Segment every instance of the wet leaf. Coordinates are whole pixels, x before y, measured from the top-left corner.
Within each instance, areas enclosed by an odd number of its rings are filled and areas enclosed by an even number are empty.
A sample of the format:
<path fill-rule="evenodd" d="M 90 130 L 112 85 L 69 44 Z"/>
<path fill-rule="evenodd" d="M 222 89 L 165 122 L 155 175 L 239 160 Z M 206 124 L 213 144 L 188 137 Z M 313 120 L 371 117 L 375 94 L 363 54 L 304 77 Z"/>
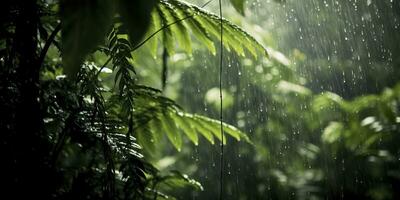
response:
<path fill-rule="evenodd" d="M 167 113 L 162 116 L 165 117 L 161 120 L 163 129 L 165 132 L 169 141 L 173 144 L 175 148 L 179 151 L 181 150 L 182 142 L 181 134 L 176 125 L 176 124 L 171 117 L 169 113 Z"/>
<path fill-rule="evenodd" d="M 188 34 L 189 29 L 198 41 L 206 45 L 206 46 L 211 53 L 215 55 L 216 51 L 213 41 L 220 41 L 220 21 L 219 16 L 208 12 L 200 7 L 187 3 L 175 0 L 165 1 L 167 0 L 161 0 L 154 12 L 158 12 L 164 26 L 168 26 L 163 30 L 164 34 L 163 34 L 164 45 L 166 45 L 171 57 L 175 47 L 175 42 L 178 42 L 183 49 L 190 54 L 192 41 Z M 268 56 L 267 50 L 254 38 L 244 30 L 223 18 L 224 46 L 228 51 L 234 51 L 240 56 L 245 56 L 249 54 L 255 58 L 260 54 L 263 56 Z M 240 10 L 243 6 L 243 1 L 239 0 L 235 0 L 233 5 Z M 171 32 L 174 32 L 174 37 L 171 37 Z M 176 41 L 172 40 L 176 37 Z"/>

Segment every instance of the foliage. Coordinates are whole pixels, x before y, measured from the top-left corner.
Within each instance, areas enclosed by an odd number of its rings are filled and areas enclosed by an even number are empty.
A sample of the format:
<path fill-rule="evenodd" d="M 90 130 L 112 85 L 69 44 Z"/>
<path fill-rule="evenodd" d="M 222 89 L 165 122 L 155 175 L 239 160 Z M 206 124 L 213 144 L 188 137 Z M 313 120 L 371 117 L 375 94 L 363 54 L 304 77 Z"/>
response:
<path fill-rule="evenodd" d="M 36 198 L 44 199 L 214 199 L 218 192 L 220 148 L 215 143 L 221 142 L 219 121 L 207 117 L 219 117 L 218 62 L 209 57 L 218 53 L 219 31 L 219 17 L 207 11 L 218 8 L 209 2 L 200 6 L 177 0 L 128 1 L 124 0 L 40 1 L 19 1 L 5 0 L 0 7 L 0 112 L 2 196 L 18 199 Z M 230 0 L 224 7 L 224 46 L 226 50 L 222 75 L 223 88 L 224 144 L 223 196 L 227 199 L 399 199 L 400 184 L 399 115 L 400 88 L 398 79 L 400 62 L 399 1 L 299 1 L 291 0 L 257 1 Z M 264 49 L 262 42 L 271 45 Z M 252 37 L 245 30 L 255 33 Z"/>
<path fill-rule="evenodd" d="M 175 51 L 174 39 L 176 38 L 178 42 L 187 53 L 191 54 L 190 39 L 187 30 L 191 30 L 192 34 L 201 42 L 205 44 L 210 51 L 215 54 L 216 50 L 212 40 L 220 40 L 219 31 L 219 17 L 196 6 L 175 0 L 168 0 L 170 1 L 161 0 L 156 9 L 152 19 L 152 26 L 149 30 L 157 30 L 158 27 L 161 27 L 187 17 L 192 16 L 176 26 L 172 26 L 168 27 L 163 35 L 163 43 L 167 50 L 169 55 L 173 55 Z M 224 20 L 224 39 L 223 43 L 225 48 L 229 51 L 232 50 L 241 56 L 245 56 L 245 50 L 257 59 L 257 54 L 267 55 L 266 49 L 255 39 L 246 32 L 237 26 L 226 20 Z M 173 31 L 174 35 L 171 34 Z"/>
<path fill-rule="evenodd" d="M 182 134 L 186 135 L 188 139 L 197 145 L 199 133 L 213 144 L 215 137 L 220 140 L 219 121 L 200 115 L 187 113 L 172 100 L 162 95 L 160 91 L 151 87 L 138 84 L 134 56 L 134 52 L 154 36 L 162 38 L 162 45 L 171 56 L 176 50 L 173 35 L 179 39 L 179 43 L 190 54 L 192 42 L 188 29 L 198 38 L 202 38 L 212 52 L 216 52 L 213 42 L 217 37 L 218 24 L 217 17 L 196 6 L 178 1 L 127 1 L 95 0 L 73 1 L 32 1 L 28 4 L 22 1 L 5 1 L 1 16 L 2 23 L 1 44 L 1 95 L 2 124 L 2 152 L 5 152 L 5 170 L 9 174 L 2 180 L 8 187 L 7 195 L 15 193 L 16 198 L 23 198 L 29 194 L 29 198 L 50 199 L 153 199 L 173 198 L 169 196 L 178 188 L 190 186 L 198 191 L 203 189 L 200 183 L 177 171 L 159 171 L 143 156 L 143 152 L 160 151 L 160 141 L 165 134 L 175 148 L 179 151 L 183 145 Z M 227 34 L 225 45 L 244 57 L 244 50 L 233 43 L 245 44 L 246 49 L 255 56 L 260 52 L 265 54 L 265 50 L 257 41 L 244 31 L 228 21 L 224 19 L 224 28 Z M 250 141 L 245 134 L 233 126 L 223 123 L 227 135 L 239 140 Z M 157 52 L 158 46 L 155 42 L 158 38 L 152 41 L 153 52 Z M 32 184 L 41 178 L 44 183 L 41 187 Z M 103 61 L 102 66 L 98 68 L 98 63 Z"/>
<path fill-rule="evenodd" d="M 398 77 L 399 55 L 399 33 L 395 26 L 399 26 L 398 3 L 350 1 L 287 1 L 281 4 L 275 4 L 271 2 L 250 1 L 252 11 L 245 20 L 240 17 L 231 16 L 248 29 L 258 33 L 259 37 L 283 51 L 286 56 L 274 56 L 274 51 L 269 50 L 271 60 L 260 60 L 242 59 L 230 53 L 224 61 L 230 68 L 223 72 L 223 88 L 234 100 L 232 105 L 223 111 L 227 121 L 248 132 L 255 146 L 235 145 L 234 141 L 227 147 L 225 157 L 226 172 L 224 176 L 226 198 L 239 199 L 399 199 L 399 176 L 399 148 L 397 144 L 399 129 L 397 119 L 399 115 Z M 186 62 L 178 59 L 175 65 L 182 68 L 174 73 L 184 73 L 174 87 L 178 88 L 178 102 L 195 112 L 211 115 L 218 113 L 211 101 L 207 101 L 207 96 L 218 83 L 210 78 L 204 78 L 210 73 L 218 73 L 213 67 L 217 63 L 203 60 L 208 54 L 204 52 L 196 56 L 190 66 L 186 67 Z M 187 152 L 186 157 L 195 157 L 190 160 L 181 155 L 175 155 L 177 165 L 183 170 L 193 160 L 199 161 L 195 168 L 186 171 L 196 177 L 205 177 L 199 179 L 206 191 L 219 192 L 213 187 L 216 179 L 211 178 L 219 174 L 213 172 L 220 166 L 214 160 L 219 151 L 210 148 Z M 213 198 L 210 192 L 187 193 L 186 199 L 196 194 L 200 199 Z M 189 95 L 192 90 L 198 90 L 198 95 Z M 260 22 L 266 30 L 259 30 Z M 189 83 L 200 83 L 193 86 Z M 250 20 L 258 26 L 246 21 Z"/>

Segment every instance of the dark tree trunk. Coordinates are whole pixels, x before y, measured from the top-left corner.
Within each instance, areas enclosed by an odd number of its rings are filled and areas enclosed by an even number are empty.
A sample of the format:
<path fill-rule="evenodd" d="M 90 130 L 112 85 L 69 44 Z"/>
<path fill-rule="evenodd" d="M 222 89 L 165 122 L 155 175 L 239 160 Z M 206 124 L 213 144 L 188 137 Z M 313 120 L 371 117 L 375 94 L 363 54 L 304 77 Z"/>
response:
<path fill-rule="evenodd" d="M 5 133 L 2 133 L 4 138 L 3 144 L 5 161 L 4 166 L 6 169 L 1 171 L 4 192 L 1 196 L 6 197 L 11 195 L 12 199 L 46 199 L 50 198 L 50 185 L 54 185 L 54 183 L 49 184 L 51 170 L 47 162 L 49 151 L 47 140 L 42 131 L 43 120 L 41 115 L 39 93 L 39 76 L 38 55 L 37 26 L 39 19 L 39 10 L 36 0 L 19 0 L 14 2 L 14 12 L 12 15 L 15 27 L 15 31 L 12 41 L 13 56 L 11 66 L 6 66 L 12 69 L 8 75 L 12 77 L 16 84 L 14 89 L 17 96 L 2 97 L 11 102 L 12 108 L 5 108 L 8 112 L 4 114 L 8 123 Z"/>

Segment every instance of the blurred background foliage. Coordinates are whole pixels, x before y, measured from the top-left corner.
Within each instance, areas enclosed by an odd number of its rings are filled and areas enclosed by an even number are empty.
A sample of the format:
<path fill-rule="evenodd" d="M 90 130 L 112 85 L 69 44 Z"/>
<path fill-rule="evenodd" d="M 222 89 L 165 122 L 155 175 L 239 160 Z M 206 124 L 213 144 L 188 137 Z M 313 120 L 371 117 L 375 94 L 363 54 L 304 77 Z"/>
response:
<path fill-rule="evenodd" d="M 269 48 L 270 59 L 260 58 L 239 58 L 235 52 L 228 53 L 224 59 L 225 65 L 223 76 L 224 118 L 248 134 L 253 145 L 244 144 L 228 140 L 225 157 L 225 196 L 229 199 L 398 199 L 400 183 L 399 170 L 399 105 L 400 9 L 398 1 L 264 1 L 250 0 L 245 3 L 244 16 L 239 14 L 229 5 L 224 5 L 225 17 L 241 26 Z M 164 93 L 192 112 L 198 112 L 210 116 L 218 117 L 216 88 L 218 84 L 218 63 L 204 47 L 193 44 L 194 52 L 190 55 L 178 52 L 169 58 L 168 80 Z M 200 199 L 213 198 L 218 193 L 219 149 L 200 140 L 201 145 L 185 147 L 178 154 L 171 149 L 155 156 L 160 167 L 168 169 L 179 169 L 197 178 L 202 183 L 205 190 L 201 192 L 186 191 L 181 197 Z M 153 72 L 161 73 L 159 67 L 140 69 L 144 81 L 155 86 L 158 75 L 154 76 Z M 211 4 L 207 9 L 217 12 L 217 5 Z M 137 62 L 152 62 L 147 59 Z M 206 1 L 193 1 L 200 4 Z"/>

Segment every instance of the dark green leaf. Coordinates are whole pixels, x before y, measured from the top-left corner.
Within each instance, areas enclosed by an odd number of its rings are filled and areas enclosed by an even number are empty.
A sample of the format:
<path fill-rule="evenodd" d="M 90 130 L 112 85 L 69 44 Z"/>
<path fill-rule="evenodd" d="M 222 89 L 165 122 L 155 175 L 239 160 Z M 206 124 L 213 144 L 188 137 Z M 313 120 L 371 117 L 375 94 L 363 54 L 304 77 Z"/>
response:
<path fill-rule="evenodd" d="M 102 42 L 112 22 L 113 10 L 113 5 L 111 0 L 62 0 L 60 3 L 60 14 L 62 26 L 62 56 L 65 73 L 69 76 L 74 78 L 78 72 L 83 61 L 86 55 L 92 51 L 98 45 Z"/>
<path fill-rule="evenodd" d="M 246 14 L 244 12 L 244 5 L 245 1 L 243 0 L 230 0 L 231 3 L 236 10 L 237 11 L 242 15 Z"/>
<path fill-rule="evenodd" d="M 156 4 L 157 0 L 138 0 L 134 1 L 130 0 L 119 0 L 118 10 L 120 15 L 121 15 L 121 19 L 124 25 L 128 31 L 129 38 L 133 46 L 137 45 L 148 30 L 150 22 L 151 16 L 151 12 Z"/>

